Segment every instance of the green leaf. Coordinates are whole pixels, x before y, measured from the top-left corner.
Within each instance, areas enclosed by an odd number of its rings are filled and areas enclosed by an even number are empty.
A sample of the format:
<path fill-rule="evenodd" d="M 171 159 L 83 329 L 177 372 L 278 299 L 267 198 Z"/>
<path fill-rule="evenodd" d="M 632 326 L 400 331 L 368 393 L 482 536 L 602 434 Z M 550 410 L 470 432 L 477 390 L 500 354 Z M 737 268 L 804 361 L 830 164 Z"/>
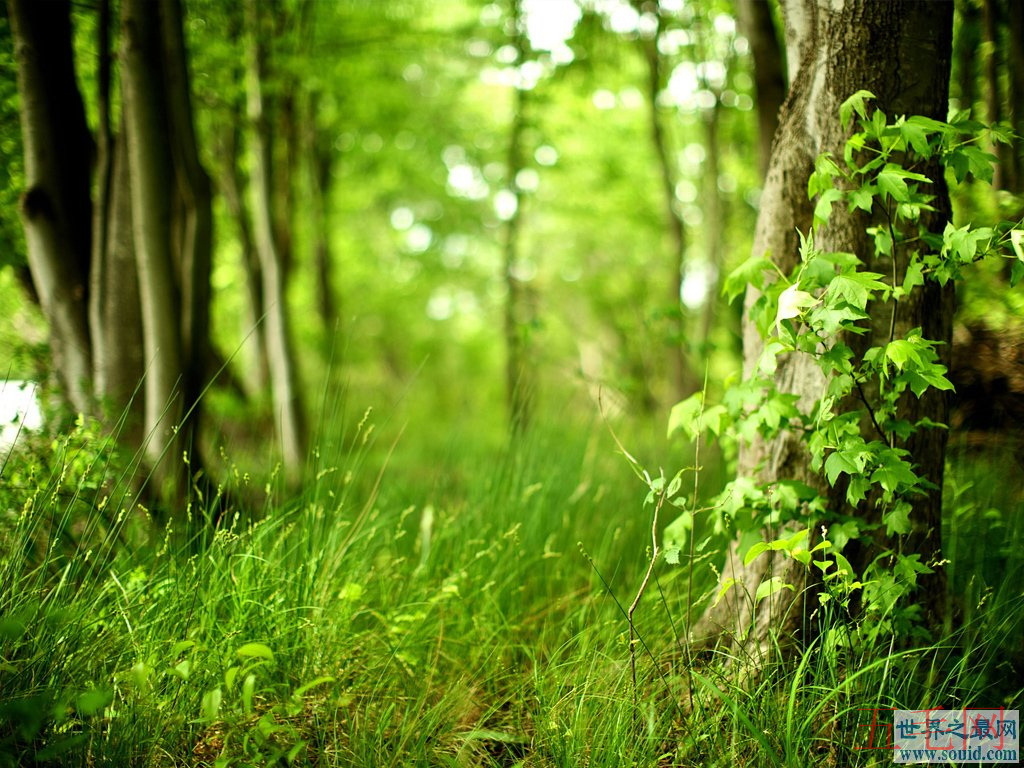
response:
<path fill-rule="evenodd" d="M 1024 262 L 1019 261 L 1015 261 L 1011 267 L 1010 282 L 1010 287 L 1015 287 L 1024 277 Z"/>
<path fill-rule="evenodd" d="M 222 701 L 222 692 L 219 686 L 204 694 L 201 705 L 202 717 L 206 722 L 214 722 L 218 717 Z"/>
<path fill-rule="evenodd" d="M 845 472 L 850 475 L 856 475 L 860 471 L 856 463 L 842 451 L 837 450 L 831 453 L 825 462 L 825 472 L 830 485 L 834 486 L 839 475 Z"/>
<path fill-rule="evenodd" d="M 672 565 L 678 565 L 680 561 L 680 555 L 681 549 L 677 546 L 674 546 L 664 549 L 664 558 L 666 563 Z"/>
<path fill-rule="evenodd" d="M 244 713 L 248 716 L 252 714 L 253 708 L 253 702 L 255 691 L 255 674 L 248 674 L 244 680 L 241 693 Z"/>
<path fill-rule="evenodd" d="M 717 436 L 722 434 L 723 429 L 727 426 L 730 421 L 727 410 L 724 405 L 719 404 L 706 409 L 704 412 L 702 422 L 704 428 Z"/>
<path fill-rule="evenodd" d="M 874 195 L 878 193 L 878 188 L 872 184 L 868 184 L 850 192 L 848 196 L 851 211 L 856 208 L 868 212 L 872 210 Z"/>
<path fill-rule="evenodd" d="M 892 493 L 916 486 L 918 482 L 918 477 L 912 470 L 910 464 L 890 453 L 884 456 L 882 465 L 873 472 L 870 479 L 872 483 L 879 483 L 887 492 Z"/>
<path fill-rule="evenodd" d="M 755 596 L 755 604 L 759 603 L 762 599 L 770 597 L 783 589 L 788 589 L 795 592 L 793 585 L 783 582 L 781 577 L 773 577 L 766 581 L 762 581 L 757 588 Z"/>
<path fill-rule="evenodd" d="M 1010 239 L 1012 248 L 1016 257 L 1019 262 L 1024 262 L 1024 230 L 1019 229 L 1015 229 L 1010 232 Z"/>
<path fill-rule="evenodd" d="M 273 661 L 273 653 L 267 645 L 253 642 L 244 644 L 236 650 L 236 655 L 240 658 L 260 658 Z"/>
<path fill-rule="evenodd" d="M 881 273 L 867 272 L 858 272 L 850 274 L 839 275 L 829 283 L 825 299 L 827 304 L 832 300 L 840 298 L 844 299 L 859 310 L 865 310 L 868 301 L 872 298 L 875 291 L 888 289 L 886 285 L 877 279 L 883 277 Z"/>
<path fill-rule="evenodd" d="M 900 131 L 901 135 L 914 150 L 916 152 L 924 158 L 928 158 L 932 155 L 925 127 L 918 121 L 913 121 L 912 119 L 903 123 L 900 127 Z"/>
<path fill-rule="evenodd" d="M 923 182 L 929 182 L 928 178 L 921 174 L 909 171 L 894 163 L 887 163 L 876 178 L 876 182 L 883 195 L 888 195 L 897 202 L 910 202 L 910 195 L 907 180 Z"/>
<path fill-rule="evenodd" d="M 736 580 L 730 577 L 723 580 L 712 606 L 717 606 L 722 599 L 735 584 Z"/>
<path fill-rule="evenodd" d="M 744 557 L 744 565 L 747 566 L 760 555 L 769 550 L 769 545 L 765 542 L 761 541 L 752 545 Z"/>
<path fill-rule="evenodd" d="M 775 272 L 773 262 L 766 256 L 752 256 L 742 263 L 727 276 L 723 284 L 722 292 L 730 303 L 736 298 L 743 294 L 748 284 L 760 289 L 764 288 L 765 280 L 764 276 L 766 272 Z"/>
<path fill-rule="evenodd" d="M 101 714 L 105 708 L 109 706 L 113 701 L 113 694 L 112 690 L 104 688 L 95 688 L 79 695 L 75 701 L 75 708 L 82 716 L 95 716 Z"/>
<path fill-rule="evenodd" d="M 866 119 L 866 112 L 865 101 L 875 99 L 874 94 L 866 90 L 858 90 L 844 101 L 840 106 L 839 111 L 841 124 L 844 131 L 849 130 L 853 113 L 859 115 L 862 119 Z"/>
<path fill-rule="evenodd" d="M 830 217 L 833 204 L 842 199 L 842 191 L 833 188 L 824 191 L 819 198 L 815 206 L 813 217 L 815 226 L 820 226 L 826 223 Z"/>
<path fill-rule="evenodd" d="M 904 535 L 910 533 L 912 526 L 909 519 L 909 515 L 912 510 L 911 505 L 904 501 L 900 501 L 895 505 L 893 509 L 883 515 L 883 521 L 886 526 L 886 535 L 889 536 L 896 534 Z"/>
<path fill-rule="evenodd" d="M 670 436 L 678 430 L 683 430 L 689 439 L 696 439 L 699 435 L 698 425 L 703 404 L 703 392 L 698 392 L 678 403 L 671 409 L 668 422 L 667 435 Z"/>
<path fill-rule="evenodd" d="M 986 152 L 975 146 L 968 145 L 961 148 L 961 151 L 968 161 L 971 174 L 983 181 L 991 183 L 993 179 L 994 165 L 998 162 L 998 158 L 993 154 Z"/>

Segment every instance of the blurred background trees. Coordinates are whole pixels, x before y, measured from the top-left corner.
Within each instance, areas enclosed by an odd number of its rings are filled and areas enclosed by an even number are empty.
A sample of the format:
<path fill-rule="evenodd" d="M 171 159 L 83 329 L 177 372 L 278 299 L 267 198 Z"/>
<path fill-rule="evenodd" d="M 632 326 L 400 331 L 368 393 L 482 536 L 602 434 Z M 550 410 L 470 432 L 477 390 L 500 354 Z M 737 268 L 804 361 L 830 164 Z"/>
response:
<path fill-rule="evenodd" d="M 356 405 L 401 406 L 402 419 L 433 432 L 470 427 L 500 442 L 509 427 L 576 413 L 626 413 L 660 433 L 668 407 L 705 383 L 718 389 L 740 362 L 739 311 L 719 298 L 721 276 L 749 256 L 770 143 L 785 88 L 786 68 L 778 8 L 766 0 L 388 0 L 285 0 L 228 4 L 207 0 L 99 0 L 90 4 L 9 0 L 0 21 L 0 147 L 4 160 L 0 174 L 4 367 L 7 378 L 51 382 L 50 392 L 73 411 L 124 421 L 121 432 L 132 445 L 148 444 L 151 467 L 185 450 L 215 458 L 224 444 L 252 446 L 256 465 L 282 462 L 286 478 L 301 476 L 309 445 L 345 437 L 327 415 L 339 392 Z M 957 106 L 1022 127 L 1019 4 L 1002 0 L 957 1 L 953 97 Z M 1020 301 L 1001 289 L 1007 276 L 993 270 L 964 297 L 964 318 L 1002 328 L 1020 325 Z M 959 210 L 1010 217 L 1020 205 L 1019 143 L 1005 155 L 999 196 L 967 196 Z"/>

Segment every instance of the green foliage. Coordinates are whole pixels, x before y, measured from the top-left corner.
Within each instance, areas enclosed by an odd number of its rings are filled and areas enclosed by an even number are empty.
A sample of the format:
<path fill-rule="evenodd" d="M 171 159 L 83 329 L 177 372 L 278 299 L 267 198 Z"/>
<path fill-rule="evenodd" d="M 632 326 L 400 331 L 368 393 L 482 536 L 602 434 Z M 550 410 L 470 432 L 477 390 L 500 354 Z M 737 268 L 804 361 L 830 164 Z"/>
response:
<path fill-rule="evenodd" d="M 855 591 L 861 595 L 865 631 L 872 641 L 887 631 L 904 632 L 917 618 L 916 608 L 902 601 L 916 587 L 919 575 L 933 572 L 920 553 L 904 553 L 896 542 L 913 530 L 914 499 L 932 487 L 919 473 L 905 442 L 918 430 L 946 428 L 925 418 L 913 423 L 904 416 L 906 397 L 920 398 L 929 390 L 952 390 L 935 341 L 923 337 L 920 327 L 896 336 L 896 308 L 931 280 L 941 284 L 962 278 L 963 268 L 989 256 L 1021 263 L 1021 223 L 1005 222 L 993 228 L 947 223 L 941 235 L 924 229 L 921 213 L 934 210 L 929 178 L 919 171 L 933 157 L 950 170 L 958 183 L 969 177 L 991 181 L 993 156 L 977 147 L 986 138 L 1005 142 L 1008 137 L 957 114 L 947 123 L 919 117 L 893 119 L 868 105 L 873 94 L 859 90 L 842 105 L 839 118 L 846 131 L 853 127 L 841 165 L 828 155 L 819 156 L 807 192 L 816 201 L 813 231 L 801 236 L 800 262 L 792 275 L 773 275 L 774 264 L 763 258 L 748 259 L 726 282 L 723 290 L 733 299 L 745 282 L 760 291 L 750 313 L 764 339 L 764 349 L 751 377 L 726 391 L 722 404 L 707 410 L 701 393 L 674 407 L 668 431 L 683 430 L 692 440 L 706 431 L 720 436 L 726 429 L 741 440 L 772 439 L 784 431 L 800 435 L 809 453 L 810 465 L 833 489 L 844 488 L 845 503 L 853 510 L 873 507 L 877 517 L 843 530 L 841 547 L 826 537 L 808 551 L 802 546 L 809 533 L 806 527 L 770 542 L 758 541 L 746 551 L 745 564 L 767 551 L 780 551 L 820 571 L 824 582 L 823 600 L 836 600 L 846 610 Z M 812 489 L 788 502 L 768 503 L 777 483 L 761 488 L 737 480 L 712 505 L 723 531 L 732 524 L 751 532 L 791 520 L 806 525 L 840 522 L 835 510 Z M 837 205 L 867 214 L 876 257 L 894 263 L 892 276 L 863 269 L 861 259 L 850 253 L 824 253 L 815 248 L 815 231 L 827 224 Z M 777 391 L 773 379 L 779 356 L 796 353 L 812 356 L 824 376 L 825 388 L 818 401 L 798 409 L 796 396 Z M 883 533 L 894 549 L 882 553 L 858 576 L 840 551 L 852 539 L 877 538 Z M 852 337 L 869 331 L 870 313 L 891 315 L 888 337 L 856 354 L 849 344 Z M 760 584 L 754 602 L 789 586 L 776 577 Z M 899 280 L 894 264 L 905 261 L 904 276 Z M 724 580 L 715 601 L 732 585 Z"/>

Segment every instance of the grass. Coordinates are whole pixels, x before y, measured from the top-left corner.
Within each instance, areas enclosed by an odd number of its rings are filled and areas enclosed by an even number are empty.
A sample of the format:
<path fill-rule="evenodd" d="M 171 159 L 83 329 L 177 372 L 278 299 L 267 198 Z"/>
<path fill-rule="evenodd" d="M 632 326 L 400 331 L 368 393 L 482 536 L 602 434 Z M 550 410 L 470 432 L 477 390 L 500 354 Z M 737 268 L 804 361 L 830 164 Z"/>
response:
<path fill-rule="evenodd" d="M 376 442 L 370 418 L 318 454 L 315 477 L 300 496 L 282 501 L 274 490 L 227 470 L 235 495 L 261 499 L 264 512 L 252 519 L 229 512 L 216 532 L 196 542 L 185 523 L 154 539 L 147 514 L 133 505 L 118 462 L 88 428 L 4 468 L 0 530 L 5 556 L 0 567 L 0 764 L 89 766 L 398 765 L 470 766 L 879 765 L 892 763 L 891 752 L 863 750 L 865 708 L 1017 704 L 1020 695 L 1021 591 L 1020 488 L 1001 481 L 1010 468 L 991 457 L 953 453 L 948 532 L 956 555 L 951 581 L 965 603 L 964 626 L 941 643 L 897 653 L 853 646 L 839 634 L 824 635 L 794 663 L 779 656 L 758 678 L 742 684 L 727 675 L 721 657 L 705 657 L 688 673 L 677 640 L 687 593 L 684 570 L 661 565 L 635 619 L 643 644 L 633 689 L 624 607 L 630 603 L 645 570 L 650 531 L 641 488 L 600 425 L 538 431 L 514 452 L 458 432 L 432 444 L 402 437 L 386 469 L 387 441 Z M 992 526 L 997 526 L 1002 568 L 990 566 Z M 712 586 L 711 575 L 700 572 L 694 595 Z M 191 515 L 199 521 L 206 501 L 192 498 Z"/>

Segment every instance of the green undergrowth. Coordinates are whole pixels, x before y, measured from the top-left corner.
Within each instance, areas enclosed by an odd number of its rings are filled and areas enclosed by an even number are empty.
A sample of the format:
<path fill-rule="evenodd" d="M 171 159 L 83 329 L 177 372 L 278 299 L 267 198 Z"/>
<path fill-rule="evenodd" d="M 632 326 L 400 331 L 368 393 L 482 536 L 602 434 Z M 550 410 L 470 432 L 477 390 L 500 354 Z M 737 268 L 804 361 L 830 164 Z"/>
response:
<path fill-rule="evenodd" d="M 403 765 L 478 766 L 889 765 L 891 753 L 863 749 L 865 714 L 870 708 L 1015 704 L 1019 695 L 1022 598 L 1021 486 L 1006 481 L 1013 459 L 961 450 L 951 462 L 948 513 L 955 563 L 950 578 L 962 606 L 963 624 L 928 649 L 852 648 L 841 631 L 823 632 L 796 661 L 773 650 L 756 678 L 735 675 L 736 661 L 711 653 L 688 661 L 681 643 L 688 591 L 683 568 L 659 569 L 635 617 L 638 632 L 637 683 L 632 682 L 625 611 L 646 569 L 650 532 L 641 489 L 601 423 L 538 427 L 515 449 L 456 431 L 435 440 L 378 433 L 368 415 L 314 456 L 311 481 L 297 497 L 237 472 L 231 482 L 266 501 L 254 513 L 235 510 L 230 495 L 192 494 L 187 513 L 159 535 L 124 479 L 130 463 L 87 427 L 5 463 L 0 500 L 0 765 L 138 766 Z M 694 570 L 694 596 L 713 589 L 715 573 L 704 563 Z M 215 516 L 217 530 L 195 536 Z"/>

